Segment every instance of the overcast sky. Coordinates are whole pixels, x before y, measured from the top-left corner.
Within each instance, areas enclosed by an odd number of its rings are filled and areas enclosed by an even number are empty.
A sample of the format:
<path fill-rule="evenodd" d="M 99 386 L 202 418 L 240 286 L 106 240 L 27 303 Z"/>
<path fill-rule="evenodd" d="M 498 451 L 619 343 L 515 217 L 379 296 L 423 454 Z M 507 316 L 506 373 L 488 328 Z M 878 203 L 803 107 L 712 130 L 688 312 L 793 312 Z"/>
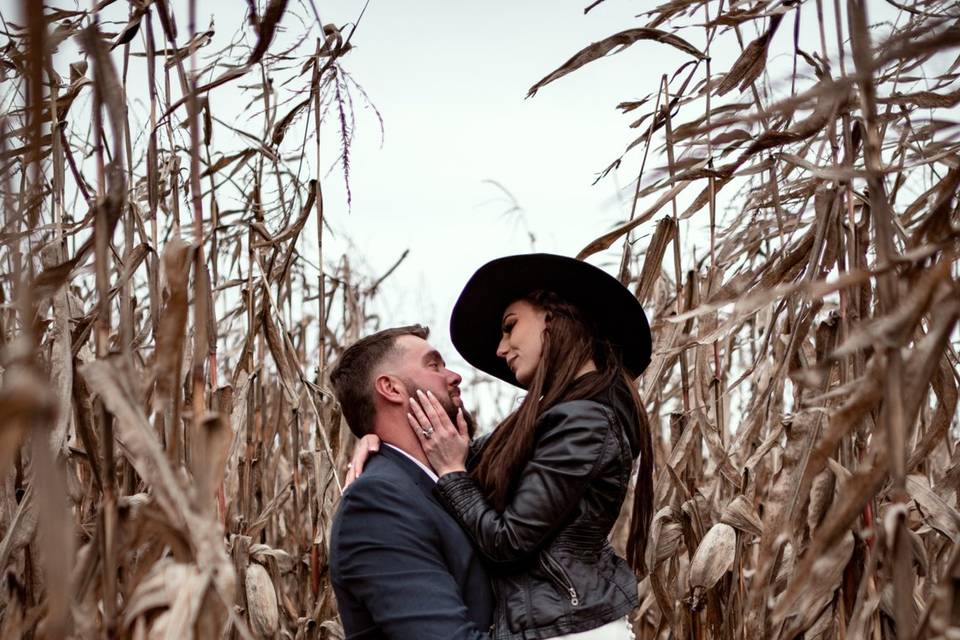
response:
<path fill-rule="evenodd" d="M 334 232 L 325 251 L 328 262 L 344 251 L 375 275 L 385 272 L 407 248 L 411 254 L 383 287 L 379 304 L 384 326 L 420 322 L 432 325 L 434 342 L 456 363 L 447 335 L 448 314 L 463 284 L 477 267 L 495 257 L 534 250 L 571 255 L 629 215 L 630 197 L 622 188 L 637 176 L 643 148 L 630 152 L 621 168 L 593 186 L 594 179 L 639 133 L 627 125 L 654 106 L 624 115 L 614 108 L 619 102 L 638 99 L 657 90 L 661 74 L 674 72 L 690 56 L 659 42 L 641 41 L 621 53 L 596 62 L 541 89 L 534 98 L 525 99 L 529 87 L 589 43 L 648 21 L 634 14 L 655 4 L 608 0 L 584 16 L 584 2 L 567 0 L 492 0 L 481 3 L 371 0 L 342 65 L 364 89 L 384 120 L 384 135 L 372 110 L 360 108 L 351 160 L 352 208 L 348 209 L 342 175 L 335 170 L 324 179 L 325 215 Z M 244 31 L 248 44 L 255 39 L 244 19 L 247 4 L 239 0 L 198 1 L 198 27 L 203 29 L 212 15 L 217 35 L 209 50 L 216 50 Z M 365 4 L 358 0 L 315 1 L 322 21 L 343 26 L 356 20 Z M 273 52 L 303 33 L 302 19 L 313 16 L 302 0 L 293 0 Z M 774 37 L 772 68 L 787 72 L 793 57 L 776 51 L 792 51 L 792 17 Z M 250 96 L 237 89 L 245 80 L 215 90 L 209 95 L 216 113 L 231 103 L 246 103 Z M 713 45 L 714 71 L 727 69 L 741 50 L 735 40 L 726 39 Z M 818 49 L 819 37 L 810 8 L 801 25 L 801 42 L 810 50 Z M 696 239 L 707 224 L 700 216 L 683 226 L 682 237 Z M 608 267 L 619 260 L 619 246 L 590 260 Z M 696 47 L 704 47 L 703 28 L 680 32 Z M 744 44 L 754 38 L 764 21 L 742 25 Z M 334 136 L 327 134 L 328 163 L 337 155 Z M 654 221 L 638 230 L 641 246 Z M 119 2 L 110 8 L 123 20 L 126 11 Z M 142 51 L 142 34 L 137 35 L 131 50 Z M 186 20 L 180 19 L 181 44 L 186 40 Z M 65 46 L 61 54 L 75 60 L 76 53 Z M 699 13 L 686 23 L 703 22 Z M 660 164 L 652 157 L 648 169 Z M 186 13 L 178 1 L 178 16 Z"/>
<path fill-rule="evenodd" d="M 347 213 L 339 179 L 330 176 L 328 190 L 334 226 L 351 235 L 375 270 L 388 267 L 405 247 L 412 251 L 386 295 L 395 299 L 396 321 L 426 319 L 445 332 L 446 317 L 458 291 L 474 269 L 493 257 L 532 250 L 573 254 L 628 213 L 615 175 L 593 187 L 594 175 L 617 157 L 635 132 L 626 126 L 637 116 L 622 116 L 614 108 L 619 101 L 639 98 L 655 88 L 661 73 L 683 61 L 683 55 L 661 44 L 647 43 L 545 87 L 534 98 L 525 99 L 528 88 L 586 44 L 635 25 L 635 3 L 608 2 L 584 17 L 581 2 L 374 2 L 370 4 L 355 37 L 357 47 L 344 60 L 344 65 L 363 86 L 385 120 L 385 135 L 382 149 L 376 119 L 361 120 L 352 162 L 353 212 Z M 358 2 L 341 1 L 324 8 L 323 21 L 352 19 Z M 489 180 L 511 192 L 514 202 Z M 507 214 L 516 204 L 522 210 Z"/>
<path fill-rule="evenodd" d="M 462 286 L 477 267 L 495 257 L 534 250 L 574 255 L 587 243 L 629 215 L 629 200 L 619 193 L 639 167 L 640 153 L 634 153 L 625 165 L 630 168 L 592 185 L 597 175 L 637 136 L 628 126 L 638 114 L 621 115 L 614 106 L 656 90 L 661 74 L 673 70 L 690 57 L 663 44 L 646 42 L 561 79 L 526 100 L 528 88 L 589 43 L 642 23 L 633 16 L 643 4 L 610 0 L 585 16 L 582 2 L 546 1 L 464 3 L 444 1 L 392 2 L 372 0 L 355 35 L 356 48 L 343 61 L 382 114 L 386 128 L 382 149 L 378 124 L 372 116 L 360 121 L 352 161 L 353 212 L 347 212 L 339 175 L 327 179 L 327 201 L 334 228 L 350 236 L 375 272 L 385 270 L 408 247 L 410 255 L 382 293 L 385 323 L 426 322 L 432 326 L 434 341 L 456 361 L 446 335 L 449 312 Z M 353 21 L 361 2 L 345 0 L 320 5 L 324 22 Z M 594 261 L 601 264 L 620 259 L 611 251 Z M 513 200 L 490 181 L 511 192 Z"/>
<path fill-rule="evenodd" d="M 656 4 L 608 0 L 584 16 L 585 2 L 566 0 L 495 1 L 470 3 L 430 0 L 404 3 L 371 0 L 355 37 L 356 48 L 343 61 L 382 113 L 386 128 L 382 149 L 376 119 L 361 120 L 352 159 L 353 210 L 348 214 L 338 175 L 326 179 L 328 209 L 333 227 L 350 236 L 375 272 L 386 270 L 406 247 L 412 252 L 382 294 L 385 323 L 427 322 L 432 326 L 434 341 L 456 361 L 447 337 L 448 314 L 463 284 L 477 267 L 495 257 L 534 250 L 572 255 L 629 215 L 631 195 L 622 189 L 636 178 L 642 156 L 642 146 L 627 155 L 621 169 L 594 185 L 595 178 L 639 133 L 628 125 L 654 106 L 623 115 L 615 105 L 656 92 L 663 73 L 672 73 L 691 56 L 666 45 L 641 40 L 623 52 L 595 62 L 541 89 L 534 98 L 526 99 L 527 89 L 586 45 L 648 21 L 635 15 Z M 318 2 L 323 21 L 341 24 L 355 19 L 361 1 Z M 741 50 L 730 38 L 713 46 L 714 69 L 727 69 Z M 682 238 L 704 237 L 705 215 L 684 225 Z M 620 243 L 590 261 L 616 269 Z M 692 29 L 681 34 L 697 47 L 704 48 L 703 29 Z M 745 43 L 757 36 L 759 22 L 742 26 Z M 792 23 L 776 35 L 790 48 Z M 654 221 L 639 229 L 640 245 L 653 228 Z M 512 193 L 513 201 L 488 181 L 495 181 Z M 785 71 L 793 59 L 774 59 Z M 817 32 L 803 34 L 819 43 Z M 687 23 L 703 22 L 701 13 Z M 810 9 L 807 25 L 815 27 Z M 652 157 L 647 170 L 660 163 Z M 515 204 L 522 209 L 505 215 Z"/>

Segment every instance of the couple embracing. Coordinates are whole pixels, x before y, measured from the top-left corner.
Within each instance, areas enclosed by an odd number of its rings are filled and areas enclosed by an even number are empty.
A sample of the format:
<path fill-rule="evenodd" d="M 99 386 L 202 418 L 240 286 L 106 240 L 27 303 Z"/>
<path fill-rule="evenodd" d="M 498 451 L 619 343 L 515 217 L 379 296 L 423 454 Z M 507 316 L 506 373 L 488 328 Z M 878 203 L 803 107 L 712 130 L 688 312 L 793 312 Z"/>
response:
<path fill-rule="evenodd" d="M 504 257 L 484 265 L 468 281 L 453 310 L 450 327 L 453 344 L 467 362 L 485 372 L 527 390 L 521 405 L 487 436 L 473 439 L 473 423 L 460 398 L 460 376 L 447 368 L 442 355 L 427 342 L 428 330 L 418 325 L 385 330 L 362 339 L 347 349 L 331 374 L 331 381 L 349 427 L 360 440 L 331 535 L 331 577 L 347 639 L 535 639 L 620 640 L 632 637 L 627 616 L 638 604 L 637 586 L 652 509 L 652 446 L 649 426 L 634 382 L 650 361 L 651 340 L 648 322 L 638 300 L 613 277 L 584 262 L 547 253 Z M 615 553 L 607 539 L 629 491 L 631 471 L 639 456 L 626 561 Z"/>

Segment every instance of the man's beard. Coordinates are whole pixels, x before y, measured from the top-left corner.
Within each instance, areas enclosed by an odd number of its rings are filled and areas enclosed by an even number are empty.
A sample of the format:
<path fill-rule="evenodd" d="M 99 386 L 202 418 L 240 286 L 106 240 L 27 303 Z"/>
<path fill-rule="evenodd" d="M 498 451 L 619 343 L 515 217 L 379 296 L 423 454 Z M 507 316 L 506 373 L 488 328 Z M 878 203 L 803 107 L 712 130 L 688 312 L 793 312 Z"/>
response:
<path fill-rule="evenodd" d="M 474 437 L 476 430 L 476 424 L 474 419 L 472 415 L 466 408 L 461 406 L 462 412 L 463 417 L 467 427 L 467 431 L 468 435 L 471 439 Z M 455 424 L 456 424 L 455 416 L 453 419 Z"/>
<path fill-rule="evenodd" d="M 457 417 L 458 410 L 462 410 L 462 414 L 467 427 L 468 436 L 472 439 L 476 431 L 476 424 L 472 415 L 464 406 L 455 404 L 449 394 L 449 391 L 441 395 L 435 393 L 434 395 L 440 403 L 453 425 L 458 428 Z M 412 398 L 415 391 L 419 388 L 409 380 L 401 378 Z"/>

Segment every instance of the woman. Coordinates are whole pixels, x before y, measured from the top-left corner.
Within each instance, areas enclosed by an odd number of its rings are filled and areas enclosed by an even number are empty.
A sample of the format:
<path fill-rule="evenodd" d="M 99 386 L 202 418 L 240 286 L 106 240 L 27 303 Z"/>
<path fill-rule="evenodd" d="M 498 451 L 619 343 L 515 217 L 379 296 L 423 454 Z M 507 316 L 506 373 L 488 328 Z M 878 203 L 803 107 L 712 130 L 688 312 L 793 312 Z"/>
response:
<path fill-rule="evenodd" d="M 497 259 L 481 267 L 466 285 L 451 315 L 451 338 L 467 362 L 490 374 L 528 390 L 523 402 L 490 436 L 471 447 L 461 412 L 455 426 L 436 398 L 418 391 L 419 403 L 412 399 L 409 420 L 439 478 L 436 491 L 491 567 L 497 601 L 493 637 L 498 639 L 531 638 L 623 639 L 632 637 L 626 616 L 638 605 L 635 572 L 642 572 L 647 531 L 652 510 L 652 447 L 647 420 L 633 382 L 649 362 L 651 342 L 648 323 L 639 302 L 614 278 L 584 262 L 549 254 L 530 254 Z M 614 553 L 607 539 L 627 494 L 633 461 L 640 456 L 627 553 L 630 565 Z"/>

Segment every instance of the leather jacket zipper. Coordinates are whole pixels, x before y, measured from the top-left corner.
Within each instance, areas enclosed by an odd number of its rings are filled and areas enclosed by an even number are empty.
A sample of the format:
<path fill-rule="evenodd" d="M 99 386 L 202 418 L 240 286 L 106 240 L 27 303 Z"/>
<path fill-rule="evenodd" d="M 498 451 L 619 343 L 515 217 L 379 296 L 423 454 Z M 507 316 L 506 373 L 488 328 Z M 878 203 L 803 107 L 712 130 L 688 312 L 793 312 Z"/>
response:
<path fill-rule="evenodd" d="M 543 564 L 544 568 L 553 580 L 559 584 L 559 586 L 569 594 L 571 605 L 575 607 L 580 605 L 579 597 L 568 576 L 562 566 L 545 551 L 541 554 L 544 559 Z"/>

